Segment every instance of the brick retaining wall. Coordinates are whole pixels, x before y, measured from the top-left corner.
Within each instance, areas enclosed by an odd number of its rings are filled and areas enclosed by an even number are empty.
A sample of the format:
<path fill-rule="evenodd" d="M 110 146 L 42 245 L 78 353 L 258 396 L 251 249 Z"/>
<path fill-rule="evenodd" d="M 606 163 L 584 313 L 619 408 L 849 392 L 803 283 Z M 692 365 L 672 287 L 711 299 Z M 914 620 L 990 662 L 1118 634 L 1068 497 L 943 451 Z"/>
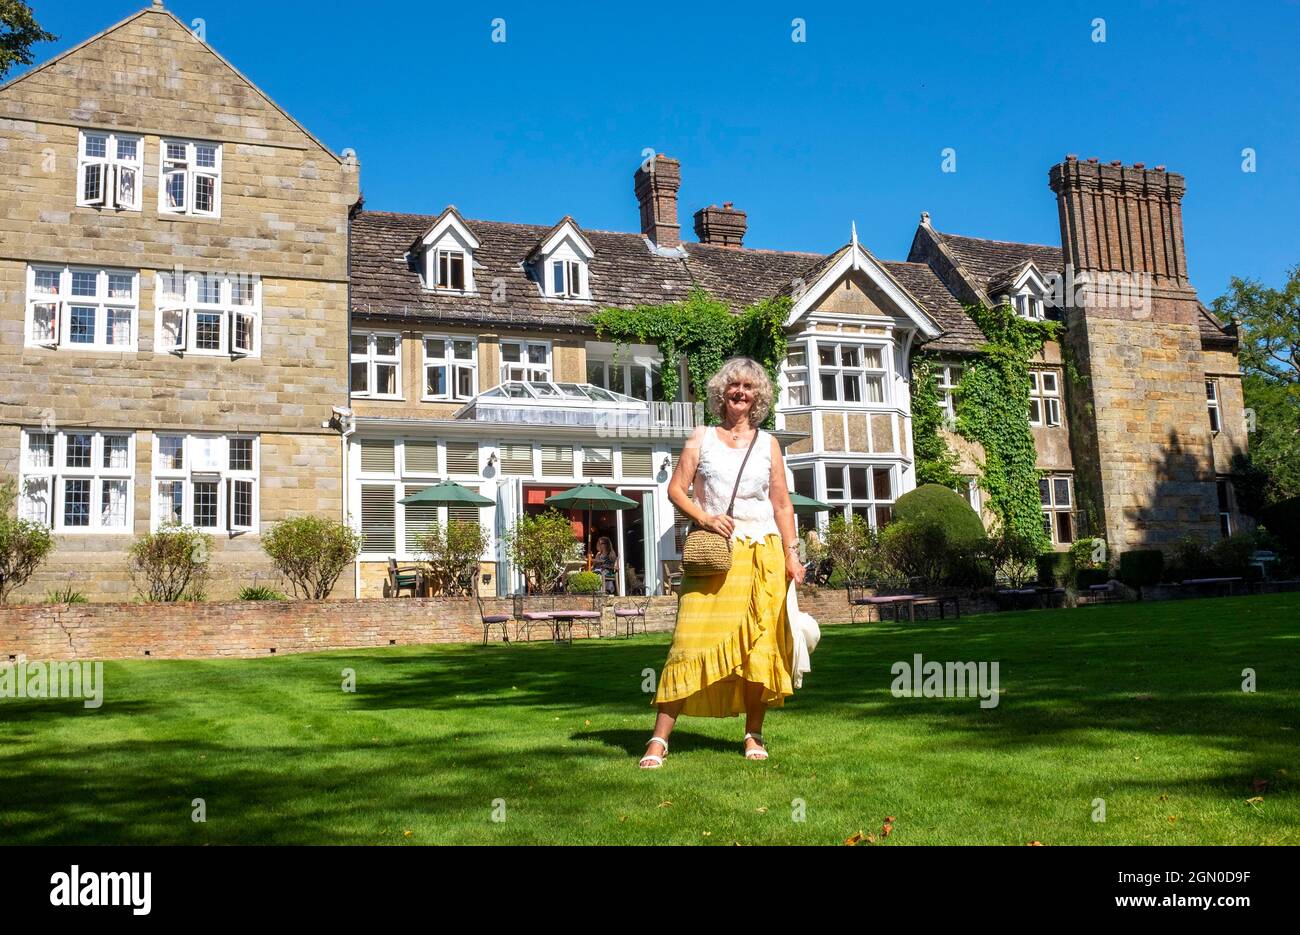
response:
<path fill-rule="evenodd" d="M 135 603 L 37 604 L 0 608 L 0 663 L 24 654 L 30 660 L 89 659 L 254 657 L 325 650 L 436 643 L 479 642 L 483 633 L 476 602 L 462 598 L 223 602 L 149 604 Z M 850 616 L 844 589 L 800 588 L 800 606 L 825 626 L 849 623 Z M 649 632 L 671 632 L 676 620 L 676 597 L 652 597 L 645 628 Z M 613 600 L 607 602 L 601 624 L 602 637 L 624 631 L 613 614 Z M 509 598 L 485 599 L 486 613 L 512 613 Z M 858 613 L 859 622 L 878 619 L 874 607 Z M 546 639 L 545 627 L 533 627 L 532 639 Z M 490 640 L 500 641 L 500 628 L 493 628 Z M 586 629 L 574 628 L 580 638 Z"/>

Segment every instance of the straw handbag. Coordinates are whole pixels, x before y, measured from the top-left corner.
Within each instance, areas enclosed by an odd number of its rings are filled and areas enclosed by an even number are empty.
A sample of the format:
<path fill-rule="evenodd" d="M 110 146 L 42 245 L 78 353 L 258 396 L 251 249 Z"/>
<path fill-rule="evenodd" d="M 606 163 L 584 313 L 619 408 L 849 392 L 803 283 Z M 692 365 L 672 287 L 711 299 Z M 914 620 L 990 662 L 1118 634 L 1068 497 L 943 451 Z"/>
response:
<path fill-rule="evenodd" d="M 730 538 L 702 527 L 692 521 L 693 527 L 686 537 L 682 551 L 682 569 L 684 574 L 694 576 L 706 576 L 724 574 L 730 570 L 732 561 L 732 544 Z M 748 459 L 761 432 L 757 428 L 739 468 L 726 515 L 732 516 L 739 483 Z"/>

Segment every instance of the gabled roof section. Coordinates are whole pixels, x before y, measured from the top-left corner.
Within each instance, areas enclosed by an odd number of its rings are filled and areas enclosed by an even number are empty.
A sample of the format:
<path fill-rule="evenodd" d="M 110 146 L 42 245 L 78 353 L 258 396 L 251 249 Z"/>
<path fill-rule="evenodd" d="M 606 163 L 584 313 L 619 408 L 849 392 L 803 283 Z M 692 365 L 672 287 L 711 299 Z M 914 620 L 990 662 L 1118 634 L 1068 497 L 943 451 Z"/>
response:
<path fill-rule="evenodd" d="M 552 252 L 559 243 L 568 236 L 586 252 L 585 258 L 589 260 L 596 254 L 594 248 L 582 231 L 580 226 L 571 216 L 567 215 L 544 233 L 526 256 L 526 262 L 531 262 Z"/>
<path fill-rule="evenodd" d="M 256 85 L 245 76 L 209 44 L 200 38 L 182 21 L 158 1 L 135 13 L 67 50 L 0 85 L 0 95 L 78 54 L 89 46 L 134 23 L 142 17 L 160 18 L 169 27 L 173 26 L 195 43 L 214 57 L 231 72 L 253 93 L 339 164 L 344 164 L 344 158 L 335 153 Z"/>
<path fill-rule="evenodd" d="M 1043 277 L 1063 271 L 1063 256 L 1060 247 L 1043 245 L 983 239 L 943 233 L 934 230 L 935 237 L 944 245 L 960 266 L 973 280 L 974 285 L 987 293 L 993 280 L 1001 274 L 1031 261 Z"/>
<path fill-rule="evenodd" d="M 832 288 L 846 275 L 855 271 L 863 273 L 917 329 L 923 338 L 932 339 L 939 337 L 943 330 L 920 302 L 867 250 L 857 242 L 855 233 L 854 239 L 822 262 L 815 264 L 806 271 L 815 278 L 804 280 L 804 291 L 792 294 L 793 304 L 786 323 L 791 326 L 802 317 Z"/>
<path fill-rule="evenodd" d="M 1202 344 L 1235 351 L 1239 342 L 1239 329 L 1235 323 L 1224 323 L 1202 303 L 1198 302 L 1200 314 L 1198 318 L 1198 323 Z"/>
<path fill-rule="evenodd" d="M 477 250 L 480 245 L 480 241 L 473 231 L 460 215 L 454 205 L 449 205 L 435 220 L 429 228 L 412 243 L 412 250 L 418 250 L 435 242 L 449 229 L 454 229 L 465 243 L 473 250 Z"/>
<path fill-rule="evenodd" d="M 1013 293 L 1023 288 L 1026 283 L 1031 283 L 1041 294 L 1046 288 L 1046 279 L 1033 260 L 1027 259 L 991 276 L 985 288 L 990 296 L 1006 293 Z"/>

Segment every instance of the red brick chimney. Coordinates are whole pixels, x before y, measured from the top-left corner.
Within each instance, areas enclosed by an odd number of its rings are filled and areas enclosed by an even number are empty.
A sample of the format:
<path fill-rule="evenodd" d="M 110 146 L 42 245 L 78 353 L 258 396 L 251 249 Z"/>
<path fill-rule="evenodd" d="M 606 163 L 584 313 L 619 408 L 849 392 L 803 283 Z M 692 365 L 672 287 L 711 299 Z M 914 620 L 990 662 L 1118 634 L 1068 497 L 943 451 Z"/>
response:
<path fill-rule="evenodd" d="M 645 168 L 638 168 L 634 177 L 634 188 L 640 209 L 641 232 L 659 246 L 676 248 L 680 243 L 680 227 L 677 214 L 677 199 L 681 176 L 679 161 L 657 153 L 650 164 L 648 172 Z"/>
<path fill-rule="evenodd" d="M 736 248 L 741 248 L 747 227 L 747 216 L 745 212 L 734 209 L 732 202 L 725 202 L 720 209 L 715 204 L 699 210 L 694 214 L 694 228 L 700 243 Z"/>
<path fill-rule="evenodd" d="M 1153 285 L 1174 288 L 1188 284 L 1181 207 L 1185 186 L 1183 175 L 1165 172 L 1163 166 L 1147 170 L 1142 163 L 1130 167 L 1118 162 L 1103 166 L 1096 158 L 1082 162 L 1072 156 L 1050 169 L 1049 185 L 1057 195 L 1064 259 L 1078 271 L 1101 271 L 1113 273 L 1148 273 L 1154 278 Z"/>

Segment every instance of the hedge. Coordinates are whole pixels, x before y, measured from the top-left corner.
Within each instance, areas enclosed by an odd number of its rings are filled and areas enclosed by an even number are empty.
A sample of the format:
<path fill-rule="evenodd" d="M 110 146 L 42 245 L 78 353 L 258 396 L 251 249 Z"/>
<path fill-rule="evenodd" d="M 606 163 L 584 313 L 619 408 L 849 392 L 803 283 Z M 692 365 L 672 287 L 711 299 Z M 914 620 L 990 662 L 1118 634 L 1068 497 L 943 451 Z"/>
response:
<path fill-rule="evenodd" d="M 986 537 L 982 522 L 966 500 L 953 491 L 937 484 L 925 484 L 899 497 L 894 508 L 894 516 L 897 521 L 918 526 L 936 526 L 943 530 L 947 544 L 955 548 L 974 548 L 983 543 Z"/>
<path fill-rule="evenodd" d="M 1120 554 L 1119 563 L 1119 577 L 1122 582 L 1130 587 L 1139 589 L 1146 586 L 1159 584 L 1163 577 L 1165 565 L 1164 553 L 1157 549 L 1148 549 L 1144 550 L 1131 550 Z"/>

